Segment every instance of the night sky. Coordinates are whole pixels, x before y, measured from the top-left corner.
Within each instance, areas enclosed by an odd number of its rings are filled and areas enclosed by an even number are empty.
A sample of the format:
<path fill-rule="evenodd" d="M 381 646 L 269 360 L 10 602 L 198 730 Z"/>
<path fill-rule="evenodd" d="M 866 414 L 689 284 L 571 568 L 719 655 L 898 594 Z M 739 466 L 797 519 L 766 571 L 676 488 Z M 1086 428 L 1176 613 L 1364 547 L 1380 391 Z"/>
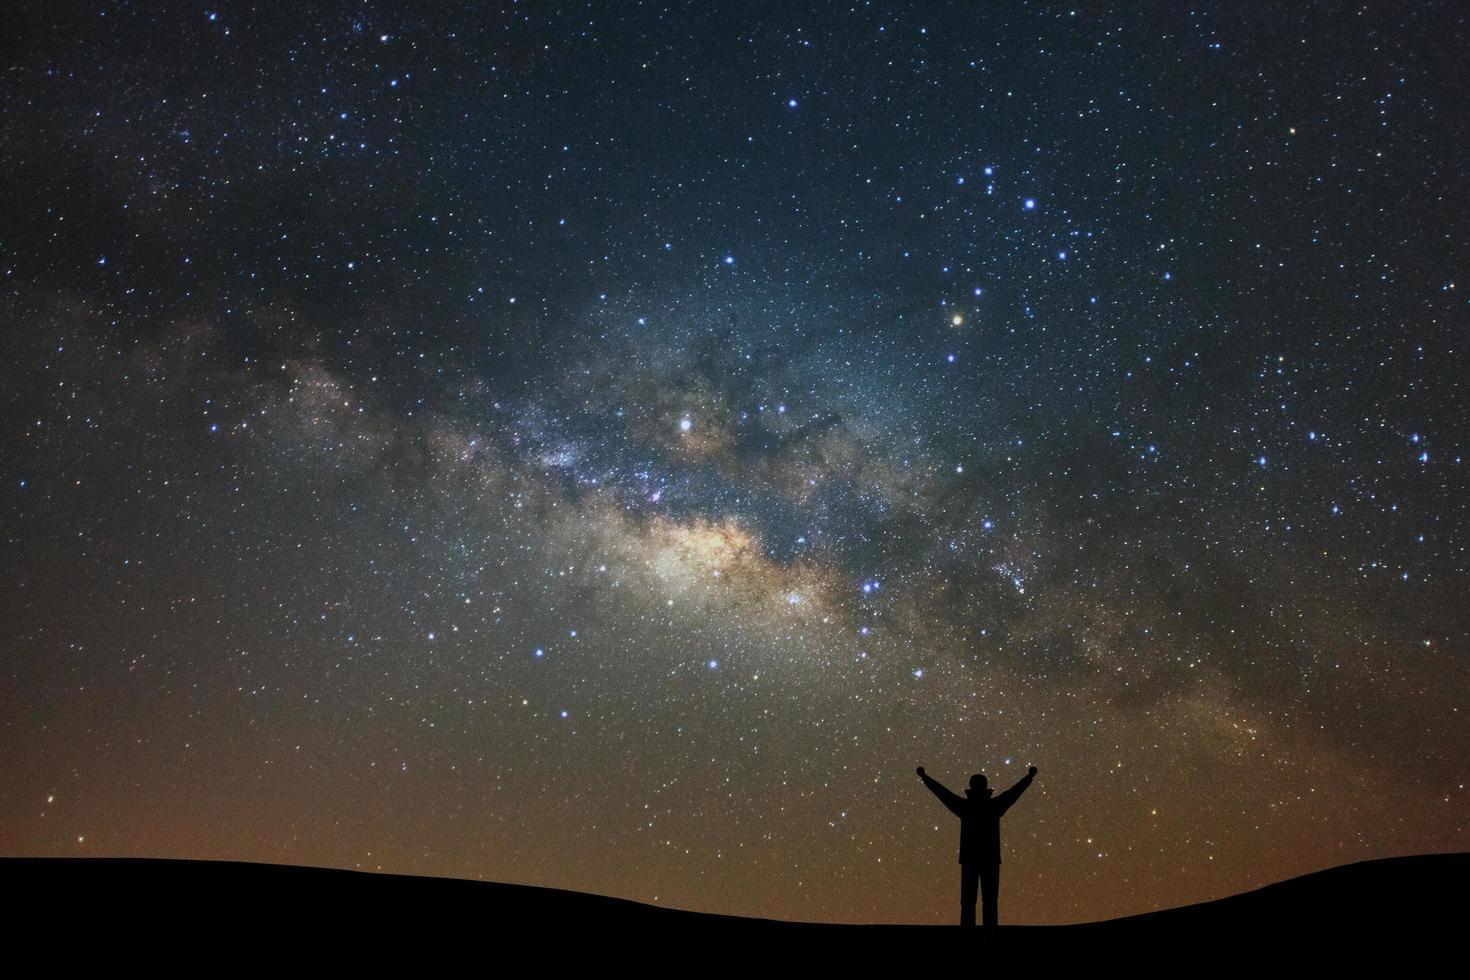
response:
<path fill-rule="evenodd" d="M 918 781 L 917 764 L 958 792 L 973 771 L 1005 789 L 1036 764 L 1038 780 L 1004 820 L 1002 922 L 1077 922 L 1209 899 L 1353 860 L 1470 848 L 1470 465 L 1470 72 L 1470 12 L 1459 2 L 1348 4 L 734 3 L 396 5 L 18 4 L 8 12 L 0 91 L 0 584 L 0 851 L 7 855 L 193 857 L 329 866 L 543 884 L 704 911 L 823 921 L 953 922 L 959 824 Z"/>

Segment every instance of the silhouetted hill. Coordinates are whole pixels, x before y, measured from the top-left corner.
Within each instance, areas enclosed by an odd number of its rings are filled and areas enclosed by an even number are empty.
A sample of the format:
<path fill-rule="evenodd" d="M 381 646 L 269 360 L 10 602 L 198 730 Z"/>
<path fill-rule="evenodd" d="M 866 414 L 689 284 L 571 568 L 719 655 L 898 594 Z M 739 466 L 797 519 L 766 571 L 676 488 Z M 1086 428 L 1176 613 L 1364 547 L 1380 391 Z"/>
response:
<path fill-rule="evenodd" d="M 1105 922 L 1059 927 L 1005 926 L 986 939 L 956 927 L 805 924 L 694 913 L 583 893 L 517 885 L 260 864 L 137 859 L 0 859 L 0 967 L 9 977 L 18 965 L 103 968 L 123 962 L 160 972 L 204 973 L 233 966 L 415 965 L 422 967 L 462 962 L 485 969 L 508 966 L 512 953 L 529 955 L 548 968 L 567 961 L 663 964 L 661 971 L 785 959 L 798 964 L 885 963 L 910 959 L 961 964 L 972 958 L 1088 957 L 1095 954 L 1200 963 L 1282 954 L 1343 959 L 1363 954 L 1461 949 L 1470 923 L 1470 853 L 1404 857 L 1358 863 L 1311 874 L 1222 900 Z"/>

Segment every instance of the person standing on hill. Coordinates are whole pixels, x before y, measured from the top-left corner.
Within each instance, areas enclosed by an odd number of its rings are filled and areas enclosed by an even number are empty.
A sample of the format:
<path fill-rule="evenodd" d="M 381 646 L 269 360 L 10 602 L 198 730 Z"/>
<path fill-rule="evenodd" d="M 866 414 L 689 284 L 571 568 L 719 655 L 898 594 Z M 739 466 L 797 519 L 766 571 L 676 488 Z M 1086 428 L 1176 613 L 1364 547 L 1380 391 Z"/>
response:
<path fill-rule="evenodd" d="M 998 922 L 997 910 L 999 867 L 1001 862 L 1000 819 L 1030 785 L 1039 770 L 1033 765 L 1027 775 L 999 796 L 993 796 L 984 774 L 973 774 L 963 799 L 926 774 L 921 765 L 916 772 L 926 785 L 948 809 L 962 820 L 959 859 L 962 871 L 961 908 L 961 925 L 974 927 L 977 885 L 983 896 L 983 925 L 994 928 Z"/>

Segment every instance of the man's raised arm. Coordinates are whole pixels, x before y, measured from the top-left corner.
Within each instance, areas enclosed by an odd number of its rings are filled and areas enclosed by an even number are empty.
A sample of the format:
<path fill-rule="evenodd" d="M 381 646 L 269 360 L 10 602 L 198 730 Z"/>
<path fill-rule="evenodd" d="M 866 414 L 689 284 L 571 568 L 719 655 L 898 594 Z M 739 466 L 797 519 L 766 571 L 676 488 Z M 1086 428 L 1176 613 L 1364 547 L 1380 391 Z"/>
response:
<path fill-rule="evenodd" d="M 917 772 L 924 783 L 940 800 L 949 810 L 957 816 L 963 816 L 963 800 L 936 780 L 926 774 L 923 767 L 918 767 Z"/>
<path fill-rule="evenodd" d="M 996 797 L 996 801 L 1000 806 L 1001 812 L 1003 812 L 1016 802 L 1022 794 L 1031 784 L 1037 772 L 1037 767 L 1031 766 L 1027 775 L 1020 780 L 1012 787 Z"/>

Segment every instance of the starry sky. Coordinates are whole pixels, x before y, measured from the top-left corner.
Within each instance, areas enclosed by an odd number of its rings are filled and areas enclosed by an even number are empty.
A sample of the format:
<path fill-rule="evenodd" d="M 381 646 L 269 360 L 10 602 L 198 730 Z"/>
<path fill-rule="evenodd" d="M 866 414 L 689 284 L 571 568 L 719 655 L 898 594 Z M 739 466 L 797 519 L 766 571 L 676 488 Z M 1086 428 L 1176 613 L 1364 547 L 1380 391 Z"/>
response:
<path fill-rule="evenodd" d="M 0 851 L 8 855 L 193 857 L 331 866 L 567 887 L 701 911 L 837 922 L 952 922 L 959 826 L 915 777 L 917 764 L 957 791 L 977 771 L 1003 789 L 1037 764 L 1037 782 L 1004 820 L 1003 922 L 1072 923 L 1199 901 L 1358 859 L 1470 848 L 1468 360 L 1470 15 L 1461 4 L 636 3 L 20 4 L 11 14 L 0 95 L 0 400 L 4 401 L 0 499 Z"/>

